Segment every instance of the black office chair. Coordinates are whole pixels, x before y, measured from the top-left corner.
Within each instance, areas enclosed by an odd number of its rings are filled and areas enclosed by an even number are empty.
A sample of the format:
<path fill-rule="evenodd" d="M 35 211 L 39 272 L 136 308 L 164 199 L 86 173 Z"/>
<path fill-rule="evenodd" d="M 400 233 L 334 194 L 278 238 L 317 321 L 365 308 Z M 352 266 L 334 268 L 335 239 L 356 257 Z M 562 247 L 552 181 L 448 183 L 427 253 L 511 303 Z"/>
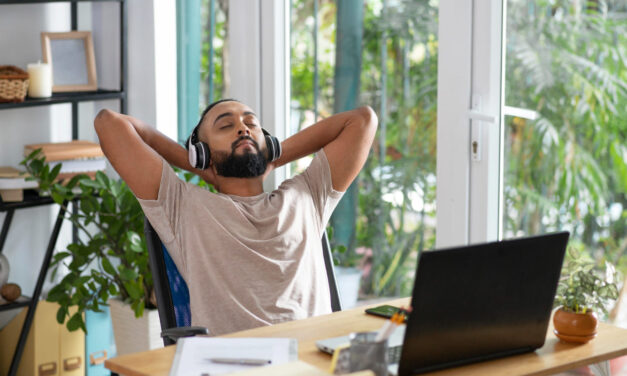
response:
<path fill-rule="evenodd" d="M 200 334 L 210 334 L 206 328 L 189 326 L 191 322 L 191 314 L 188 288 L 165 247 L 149 221 L 146 217 L 144 228 L 158 309 L 163 338 L 165 346 L 176 343 L 177 338 L 193 336 Z M 323 253 L 330 291 L 332 312 L 341 311 L 341 306 L 335 276 L 328 238 L 325 232 L 322 238 Z"/>
<path fill-rule="evenodd" d="M 162 242 L 147 218 L 145 218 L 144 229 L 150 265 L 162 332 L 161 333 L 165 346 L 175 344 L 178 338 L 194 336 L 200 334 L 209 334 L 208 329 L 203 327 L 191 326 L 191 313 L 189 299 L 189 291 L 187 286 Z"/>

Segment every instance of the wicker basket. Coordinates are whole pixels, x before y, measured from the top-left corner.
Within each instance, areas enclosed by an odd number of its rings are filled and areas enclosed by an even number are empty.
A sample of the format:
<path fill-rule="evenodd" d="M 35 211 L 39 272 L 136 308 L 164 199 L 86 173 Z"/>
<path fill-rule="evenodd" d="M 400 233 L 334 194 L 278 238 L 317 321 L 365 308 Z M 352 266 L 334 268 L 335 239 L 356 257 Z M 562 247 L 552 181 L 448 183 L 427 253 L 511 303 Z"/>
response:
<path fill-rule="evenodd" d="M 28 90 L 29 78 L 28 73 L 17 67 L 13 66 L 0 66 L 0 103 L 13 102 L 23 102 Z"/>

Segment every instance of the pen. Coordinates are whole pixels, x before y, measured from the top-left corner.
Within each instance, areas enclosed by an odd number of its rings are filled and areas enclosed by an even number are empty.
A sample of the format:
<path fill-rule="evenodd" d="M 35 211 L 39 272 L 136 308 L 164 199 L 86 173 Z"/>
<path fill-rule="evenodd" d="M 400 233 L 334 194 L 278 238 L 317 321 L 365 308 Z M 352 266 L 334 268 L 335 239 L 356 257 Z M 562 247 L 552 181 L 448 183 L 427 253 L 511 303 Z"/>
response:
<path fill-rule="evenodd" d="M 262 365 L 271 364 L 271 360 L 267 359 L 242 358 L 208 358 L 206 359 L 214 363 L 224 364 L 247 365 L 251 365 L 258 366 Z"/>
<path fill-rule="evenodd" d="M 400 325 L 404 322 L 406 311 L 402 306 L 396 313 L 394 313 L 390 320 L 386 321 L 382 328 L 378 332 L 375 341 L 378 342 L 383 340 L 387 340 L 392 333 L 396 328 L 396 327 Z"/>

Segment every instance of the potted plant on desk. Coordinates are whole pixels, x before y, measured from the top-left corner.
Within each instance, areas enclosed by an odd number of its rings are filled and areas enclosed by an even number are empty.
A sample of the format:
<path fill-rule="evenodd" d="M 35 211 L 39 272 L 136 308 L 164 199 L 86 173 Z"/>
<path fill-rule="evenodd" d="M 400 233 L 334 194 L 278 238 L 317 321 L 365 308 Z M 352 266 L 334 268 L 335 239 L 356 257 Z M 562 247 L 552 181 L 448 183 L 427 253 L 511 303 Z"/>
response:
<path fill-rule="evenodd" d="M 560 307 L 555 311 L 553 319 L 554 327 L 554 332 L 559 339 L 566 342 L 586 343 L 595 337 L 598 323 L 598 314 L 607 314 L 607 307 L 618 298 L 618 289 L 615 282 L 616 274 L 614 266 L 606 261 L 604 273 L 597 272 L 593 262 L 585 260 L 572 247 L 568 253 L 573 258 L 567 262 L 559 283 L 555 300 L 555 305 Z"/>
<path fill-rule="evenodd" d="M 67 274 L 49 291 L 47 300 L 61 305 L 56 315 L 59 323 L 67 322 L 67 328 L 71 331 L 79 329 L 86 330 L 83 314 L 86 310 L 100 312 L 102 307 L 110 305 L 118 354 L 146 350 L 162 344 L 159 334 L 160 328 L 156 306 L 151 298 L 153 285 L 143 231 L 143 212 L 134 195 L 123 181 L 110 179 L 103 172 L 97 172 L 94 180 L 86 175 L 78 175 L 62 183 L 56 182 L 61 165 L 51 169 L 39 152 L 35 151 L 21 162 L 38 183 L 40 195 L 49 195 L 61 206 L 73 201 L 73 208 L 67 208 L 65 218 L 75 226 L 79 233 L 74 242 L 68 245 L 66 250 L 55 254 L 52 263 L 54 276 L 62 266 Z M 78 307 L 77 311 L 70 316 L 70 307 Z M 118 317 L 128 317 L 121 320 L 127 324 L 120 324 Z M 136 329 L 143 330 L 143 334 L 138 334 Z"/>

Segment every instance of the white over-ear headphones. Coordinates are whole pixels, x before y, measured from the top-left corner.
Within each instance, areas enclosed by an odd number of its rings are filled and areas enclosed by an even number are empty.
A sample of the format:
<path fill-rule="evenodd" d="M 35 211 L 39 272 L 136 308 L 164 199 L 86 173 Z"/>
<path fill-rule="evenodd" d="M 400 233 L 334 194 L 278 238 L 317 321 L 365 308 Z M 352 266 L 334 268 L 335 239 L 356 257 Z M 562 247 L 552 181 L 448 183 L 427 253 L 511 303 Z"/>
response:
<path fill-rule="evenodd" d="M 208 168 L 211 155 L 210 150 L 207 143 L 198 140 L 197 127 L 195 127 L 187 142 L 188 150 L 188 159 L 191 166 L 195 168 L 203 170 Z M 276 160 L 282 155 L 282 148 L 279 140 L 264 129 L 263 130 L 268 151 L 268 161 L 271 162 Z"/>

